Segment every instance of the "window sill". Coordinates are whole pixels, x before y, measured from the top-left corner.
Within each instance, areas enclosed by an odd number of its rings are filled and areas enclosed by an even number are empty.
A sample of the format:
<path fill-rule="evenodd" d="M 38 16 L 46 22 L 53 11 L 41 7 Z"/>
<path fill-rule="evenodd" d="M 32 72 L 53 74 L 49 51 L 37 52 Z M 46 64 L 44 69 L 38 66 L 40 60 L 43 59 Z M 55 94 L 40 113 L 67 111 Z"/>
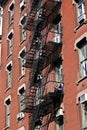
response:
<path fill-rule="evenodd" d="M 18 122 L 24 119 L 25 115 L 23 112 L 21 112 L 17 114 L 17 120 Z"/>
<path fill-rule="evenodd" d="M 74 29 L 75 34 L 77 31 L 82 25 L 87 24 L 87 19 L 86 19 Z"/>
<path fill-rule="evenodd" d="M 12 88 L 10 87 L 9 87 L 5 89 L 5 93 L 6 92 L 10 89 Z"/>
<path fill-rule="evenodd" d="M 7 59 L 13 54 L 9 54 L 6 58 Z"/>
<path fill-rule="evenodd" d="M 24 75 L 26 74 L 22 75 L 18 78 L 18 82 L 19 81 L 24 77 L 26 76 Z"/>
<path fill-rule="evenodd" d="M 19 45 L 23 44 L 24 41 L 26 41 L 26 38 L 24 39 L 21 41 L 20 41 Z"/>
<path fill-rule="evenodd" d="M 80 82 L 81 82 L 85 79 L 87 78 L 87 75 L 77 81 L 76 83 L 77 85 L 78 86 Z"/>
<path fill-rule="evenodd" d="M 12 22 L 11 20 L 8 26 L 8 29 L 12 24 L 13 26 L 14 21 L 13 19 Z"/>
<path fill-rule="evenodd" d="M 7 126 L 2 130 L 9 130 L 9 128 L 11 127 Z"/>

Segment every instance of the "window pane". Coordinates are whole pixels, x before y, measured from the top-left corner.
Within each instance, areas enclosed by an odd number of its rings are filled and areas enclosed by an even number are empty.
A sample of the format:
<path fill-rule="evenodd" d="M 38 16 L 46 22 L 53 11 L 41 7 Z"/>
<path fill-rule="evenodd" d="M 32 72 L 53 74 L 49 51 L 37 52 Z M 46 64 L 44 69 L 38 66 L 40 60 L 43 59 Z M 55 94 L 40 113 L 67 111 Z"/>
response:
<path fill-rule="evenodd" d="M 25 73 L 25 67 L 22 66 L 25 64 L 25 59 L 22 58 L 21 61 L 21 75 L 24 75 Z"/>
<path fill-rule="evenodd" d="M 22 94 L 20 94 L 20 111 L 24 110 L 25 106 L 24 102 L 25 96 L 25 92 L 24 90 Z"/>
<path fill-rule="evenodd" d="M 7 72 L 8 74 L 7 80 L 8 84 L 7 88 L 8 87 L 11 87 L 12 83 L 12 70 L 11 72 Z"/>
<path fill-rule="evenodd" d="M 10 126 L 10 105 L 9 103 L 6 107 L 6 126 Z"/>
<path fill-rule="evenodd" d="M 87 103 L 83 103 L 85 104 L 82 104 L 82 126 L 84 129 L 85 130 L 86 130 L 87 129 Z M 86 128 L 86 129 L 85 129 L 85 128 Z"/>

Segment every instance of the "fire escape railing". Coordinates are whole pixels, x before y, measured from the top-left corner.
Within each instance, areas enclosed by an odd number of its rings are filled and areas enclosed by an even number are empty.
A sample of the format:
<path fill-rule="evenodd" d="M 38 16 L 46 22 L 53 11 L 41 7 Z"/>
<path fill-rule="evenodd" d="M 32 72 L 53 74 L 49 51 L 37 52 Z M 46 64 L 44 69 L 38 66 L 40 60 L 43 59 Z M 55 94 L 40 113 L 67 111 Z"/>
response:
<path fill-rule="evenodd" d="M 50 119 L 47 124 L 48 124 L 54 120 L 55 120 L 55 114 L 59 108 L 63 100 L 63 94 L 64 96 L 63 89 L 57 90 L 52 92 L 48 92 L 44 94 L 42 93 L 40 100 L 38 104 L 36 104 L 36 93 L 38 88 L 40 89 L 44 88 L 45 89 L 44 85 L 46 85 L 47 79 L 46 77 L 45 81 L 46 82 L 44 82 L 42 74 L 46 67 L 47 68 L 50 64 L 50 68 L 47 75 L 52 71 L 53 67 L 53 66 L 56 61 L 61 62 L 60 57 L 61 52 L 62 48 L 62 43 L 57 43 L 54 41 L 48 41 L 47 43 L 46 39 L 50 29 L 52 28 L 52 24 L 58 24 L 61 19 L 61 16 L 59 12 L 61 7 L 61 1 L 53 0 L 44 0 L 46 1 L 41 4 L 43 5 L 39 7 L 39 4 L 40 0 L 33 0 L 30 11 L 28 15 L 27 20 L 26 29 L 32 32 L 32 39 L 30 43 L 30 48 L 27 52 L 25 56 L 26 60 L 26 63 L 23 65 L 27 68 L 29 68 L 31 69 L 31 73 L 29 82 L 29 87 L 26 93 L 25 99 L 22 101 L 25 103 L 25 107 L 24 112 L 31 113 L 31 119 L 30 126 L 30 130 L 34 130 L 38 125 L 41 126 L 37 129 L 39 129 L 44 126 L 43 119 L 45 116 L 50 114 Z M 44 30 L 46 34 L 45 40 L 43 40 L 44 36 L 43 38 Z M 48 27 L 47 29 L 45 28 Z"/>

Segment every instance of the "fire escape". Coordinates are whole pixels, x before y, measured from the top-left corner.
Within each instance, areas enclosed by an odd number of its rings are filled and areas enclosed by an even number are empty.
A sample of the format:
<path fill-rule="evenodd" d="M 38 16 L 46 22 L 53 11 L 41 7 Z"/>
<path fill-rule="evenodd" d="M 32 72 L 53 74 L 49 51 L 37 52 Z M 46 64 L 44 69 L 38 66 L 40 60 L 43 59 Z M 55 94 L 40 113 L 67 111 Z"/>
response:
<path fill-rule="evenodd" d="M 61 18 L 60 11 L 61 5 L 61 1 L 59 0 L 43 0 L 45 1 L 37 0 L 32 0 L 31 4 L 30 11 L 27 17 L 26 29 L 30 31 L 31 33 L 29 44 L 30 45 L 29 50 L 28 49 L 25 56 L 26 60 L 26 63 L 23 65 L 27 68 L 30 68 L 31 72 L 29 76 L 29 86 L 27 92 L 26 90 L 26 95 L 24 100 L 23 101 L 25 105 L 25 107 L 24 112 L 29 113 L 29 130 L 39 129 L 37 130 L 40 130 L 42 126 L 43 128 L 43 130 L 47 130 L 50 122 L 55 121 L 56 119 L 56 114 L 63 100 L 63 90 L 61 86 L 60 89 L 54 89 L 54 91 L 48 92 L 47 90 L 47 93 L 45 87 L 47 83 L 47 79 L 49 75 L 52 71 L 56 63 L 56 61 L 59 65 L 62 61 L 61 58 L 62 42 L 56 43 L 58 42 L 52 41 L 47 41 L 48 34 L 52 28 L 53 26 L 53 24 L 57 24 L 60 22 Z M 46 70 L 46 75 L 44 75 L 44 73 Z M 37 93 L 39 90 L 39 96 L 38 93 Z M 48 68 L 47 70 L 45 69 Z M 38 96 L 38 100 L 37 98 Z"/>

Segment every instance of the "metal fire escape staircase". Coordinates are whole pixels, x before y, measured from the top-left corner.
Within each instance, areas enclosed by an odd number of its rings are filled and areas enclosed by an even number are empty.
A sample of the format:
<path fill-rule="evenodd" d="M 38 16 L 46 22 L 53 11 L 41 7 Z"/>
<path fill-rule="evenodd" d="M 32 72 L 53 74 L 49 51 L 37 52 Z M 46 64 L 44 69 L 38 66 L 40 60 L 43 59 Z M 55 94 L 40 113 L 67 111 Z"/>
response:
<path fill-rule="evenodd" d="M 61 52 L 62 47 L 62 43 L 59 43 L 57 44 L 52 41 L 46 43 L 46 40 L 43 44 L 43 32 L 45 28 L 49 25 L 52 25 L 58 18 L 57 23 L 60 21 L 60 14 L 57 13 L 59 12 L 61 5 L 61 1 L 53 0 L 45 0 L 45 2 L 43 2 L 42 6 L 38 8 L 38 2 L 41 0 L 33 0 L 31 7 L 30 13 L 28 15 L 26 27 L 26 29 L 33 32 L 30 48 L 25 57 L 26 57 L 26 62 L 24 66 L 28 68 L 31 68 L 31 73 L 29 82 L 29 87 L 24 100 L 25 106 L 24 112 L 31 113 L 31 117 L 30 128 L 29 130 L 33 130 L 35 129 L 37 125 L 43 126 L 45 125 L 42 125 L 43 121 L 42 121 L 45 116 L 51 113 L 55 113 L 57 109 L 59 109 L 61 103 L 63 99 L 63 91 L 57 90 L 59 91 L 49 92 L 41 97 L 39 104 L 36 104 L 35 98 L 36 100 L 36 94 L 38 87 L 41 89 L 43 83 L 42 72 L 48 65 L 52 66 L 55 61 L 58 60 L 59 57 Z M 52 121 L 54 120 L 54 116 L 50 116 L 52 117 L 49 122 L 48 124 Z M 38 18 L 37 15 L 38 11 L 39 13 Z M 38 129 L 40 130 L 40 127 L 36 129 Z M 48 33 L 47 34 L 48 36 Z"/>

